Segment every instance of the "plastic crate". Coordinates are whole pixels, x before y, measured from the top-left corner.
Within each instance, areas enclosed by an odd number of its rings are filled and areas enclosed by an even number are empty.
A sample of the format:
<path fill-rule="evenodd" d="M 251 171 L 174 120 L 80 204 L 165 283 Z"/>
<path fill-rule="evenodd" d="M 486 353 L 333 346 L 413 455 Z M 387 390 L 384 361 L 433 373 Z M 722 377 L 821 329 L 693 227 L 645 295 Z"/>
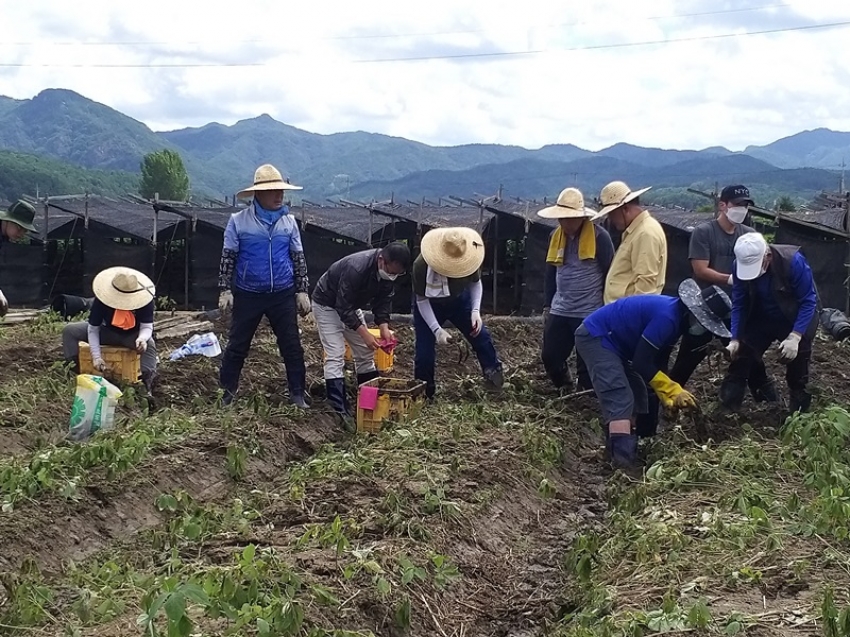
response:
<path fill-rule="evenodd" d="M 106 373 L 113 379 L 119 379 L 131 383 L 139 383 L 141 374 L 139 353 L 135 350 L 121 347 L 107 346 L 101 345 L 102 358 L 110 370 Z M 81 374 L 101 375 L 99 371 L 94 369 L 89 344 L 85 342 L 79 342 L 79 365 Z"/>
<path fill-rule="evenodd" d="M 388 418 L 398 419 L 404 416 L 413 416 L 418 412 L 424 402 L 426 385 L 424 381 L 380 377 L 363 383 L 358 389 L 357 422 L 357 433 L 375 433 L 381 430 L 383 421 Z M 360 393 L 363 387 L 378 387 L 377 403 L 374 409 L 364 409 L 360 407 Z"/>
<path fill-rule="evenodd" d="M 374 358 L 377 370 L 381 372 L 388 372 L 393 370 L 394 364 L 394 353 L 386 353 L 381 349 L 377 349 L 374 354 Z M 345 344 L 345 361 L 353 361 L 353 355 L 347 341 Z M 380 340 L 380 329 L 373 328 L 368 331 Z M 326 360 L 326 353 L 323 352 L 323 360 Z M 391 331 L 391 336 L 395 333 Z"/>

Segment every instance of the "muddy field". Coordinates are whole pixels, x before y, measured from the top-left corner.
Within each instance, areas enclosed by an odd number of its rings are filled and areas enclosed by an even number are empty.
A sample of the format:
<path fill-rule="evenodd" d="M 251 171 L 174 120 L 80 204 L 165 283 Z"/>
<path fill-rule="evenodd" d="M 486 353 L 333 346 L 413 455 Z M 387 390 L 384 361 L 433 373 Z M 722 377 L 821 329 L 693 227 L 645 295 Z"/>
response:
<path fill-rule="evenodd" d="M 152 401 L 127 389 L 116 430 L 80 445 L 65 442 L 74 379 L 61 365 L 57 323 L 1 328 L 0 362 L 0 634 L 21 635 L 430 635 L 610 635 L 694 631 L 757 635 L 822 634 L 827 582 L 834 582 L 835 625 L 841 624 L 850 574 L 850 543 L 835 525 L 850 506 L 824 500 L 815 483 L 843 469 L 847 452 L 817 429 L 834 465 L 825 475 L 808 463 L 811 428 L 788 433 L 782 408 L 747 405 L 743 415 L 709 417 L 707 439 L 687 417 L 663 422 L 664 433 L 644 448 L 649 472 L 639 480 L 611 472 L 603 457 L 594 396 L 565 397 L 549 387 L 539 361 L 540 326 L 501 323 L 491 327 L 509 380 L 501 394 L 484 391 L 474 354 L 455 344 L 439 350 L 438 399 L 413 420 L 389 424 L 379 436 L 345 435 L 324 405 L 320 346 L 309 322 L 303 325 L 313 407 L 304 414 L 287 405 L 280 361 L 268 330 L 259 333 L 234 407 L 222 409 L 217 398 L 217 360 L 194 358 L 162 363 Z M 820 339 L 812 370 L 824 423 L 842 420 L 828 405 L 850 395 L 846 347 Z M 711 413 L 722 365 L 712 358 L 692 382 L 705 413 Z M 393 376 L 412 378 L 412 330 L 400 325 Z M 161 361 L 182 342 L 159 342 Z M 781 383 L 781 369 L 771 362 L 770 369 Z M 823 519 L 827 505 L 839 508 Z"/>

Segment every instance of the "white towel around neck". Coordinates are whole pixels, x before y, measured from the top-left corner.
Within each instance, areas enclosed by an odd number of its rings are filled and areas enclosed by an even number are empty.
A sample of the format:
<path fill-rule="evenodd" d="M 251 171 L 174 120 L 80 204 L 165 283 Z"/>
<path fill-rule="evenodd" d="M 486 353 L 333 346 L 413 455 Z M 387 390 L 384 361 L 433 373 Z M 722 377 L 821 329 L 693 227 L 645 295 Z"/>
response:
<path fill-rule="evenodd" d="M 450 296 L 449 283 L 448 277 L 441 275 L 436 272 L 429 266 L 427 267 L 425 296 L 428 298 L 444 298 Z"/>

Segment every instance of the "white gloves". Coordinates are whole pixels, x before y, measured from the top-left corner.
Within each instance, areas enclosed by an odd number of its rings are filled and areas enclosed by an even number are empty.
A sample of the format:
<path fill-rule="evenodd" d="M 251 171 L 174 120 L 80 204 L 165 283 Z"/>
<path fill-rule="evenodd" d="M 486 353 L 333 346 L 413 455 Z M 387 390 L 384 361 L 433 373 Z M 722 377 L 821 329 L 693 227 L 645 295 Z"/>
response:
<path fill-rule="evenodd" d="M 738 340 L 732 339 L 729 343 L 725 348 L 728 352 L 731 358 L 735 359 L 738 353 L 740 345 Z"/>
<path fill-rule="evenodd" d="M 479 310 L 473 310 L 471 314 L 472 331 L 471 333 L 473 337 L 477 336 L 480 333 L 483 326 L 483 322 L 481 318 Z"/>
<path fill-rule="evenodd" d="M 0 289 L 0 316 L 5 316 L 8 311 L 8 302 L 5 296 Z"/>
<path fill-rule="evenodd" d="M 147 348 L 147 339 L 137 338 L 135 342 L 136 350 L 140 353 L 144 353 Z"/>
<path fill-rule="evenodd" d="M 779 344 L 780 359 L 784 362 L 788 363 L 794 360 L 798 354 L 799 344 L 802 336 L 795 332 L 791 332 L 786 339 Z"/>
<path fill-rule="evenodd" d="M 728 280 L 727 283 L 730 287 L 731 285 L 732 287 L 734 280 L 733 274 L 729 274 Z"/>
<path fill-rule="evenodd" d="M 438 344 L 443 345 L 448 344 L 451 339 L 451 335 L 447 331 L 442 328 L 440 328 L 434 332 L 435 337 Z"/>
<path fill-rule="evenodd" d="M 93 365 L 94 369 L 100 372 L 105 372 L 108 368 L 106 362 L 101 358 L 93 358 Z"/>
<path fill-rule="evenodd" d="M 232 291 L 226 290 L 220 293 L 218 306 L 220 311 L 224 313 L 232 309 L 233 304 L 233 300 Z"/>
<path fill-rule="evenodd" d="M 308 315 L 311 311 L 311 304 L 310 299 L 308 293 L 300 292 L 296 294 L 296 304 L 299 315 L 303 317 Z"/>

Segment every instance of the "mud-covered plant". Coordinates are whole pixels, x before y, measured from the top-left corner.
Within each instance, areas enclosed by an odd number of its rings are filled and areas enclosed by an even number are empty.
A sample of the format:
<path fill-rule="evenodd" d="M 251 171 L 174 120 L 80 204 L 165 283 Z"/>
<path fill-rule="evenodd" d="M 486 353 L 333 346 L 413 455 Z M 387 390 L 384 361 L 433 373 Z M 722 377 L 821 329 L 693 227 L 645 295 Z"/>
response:
<path fill-rule="evenodd" d="M 226 456 L 226 463 L 228 474 L 233 480 L 240 480 L 244 477 L 247 467 L 247 463 L 248 453 L 246 449 L 240 445 L 232 444 L 227 447 Z"/>
<path fill-rule="evenodd" d="M 850 605 L 840 610 L 836 604 L 834 596 L 834 588 L 830 585 L 826 585 L 823 590 L 820 608 L 823 625 L 823 633 L 824 637 L 845 637 L 850 634 Z"/>
<path fill-rule="evenodd" d="M 429 515 L 438 514 L 442 517 L 450 519 L 455 519 L 459 517 L 461 513 L 459 505 L 454 501 L 447 499 L 445 491 L 442 486 L 436 486 L 433 488 L 428 488 L 423 495 L 423 511 Z"/>
<path fill-rule="evenodd" d="M 32 559 L 27 558 L 18 572 L 10 572 L 0 573 L 0 591 L 5 595 L 0 595 L 0 599 L 5 598 L 0 606 L 0 621 L 5 627 L 16 626 L 26 627 L 39 625 L 49 620 L 55 621 L 52 607 L 56 597 L 54 590 L 45 582 L 38 567 Z"/>
<path fill-rule="evenodd" d="M 456 565 L 451 562 L 445 555 L 439 554 L 432 554 L 430 557 L 434 583 L 437 588 L 443 589 L 453 582 L 461 577 L 461 575 Z"/>

